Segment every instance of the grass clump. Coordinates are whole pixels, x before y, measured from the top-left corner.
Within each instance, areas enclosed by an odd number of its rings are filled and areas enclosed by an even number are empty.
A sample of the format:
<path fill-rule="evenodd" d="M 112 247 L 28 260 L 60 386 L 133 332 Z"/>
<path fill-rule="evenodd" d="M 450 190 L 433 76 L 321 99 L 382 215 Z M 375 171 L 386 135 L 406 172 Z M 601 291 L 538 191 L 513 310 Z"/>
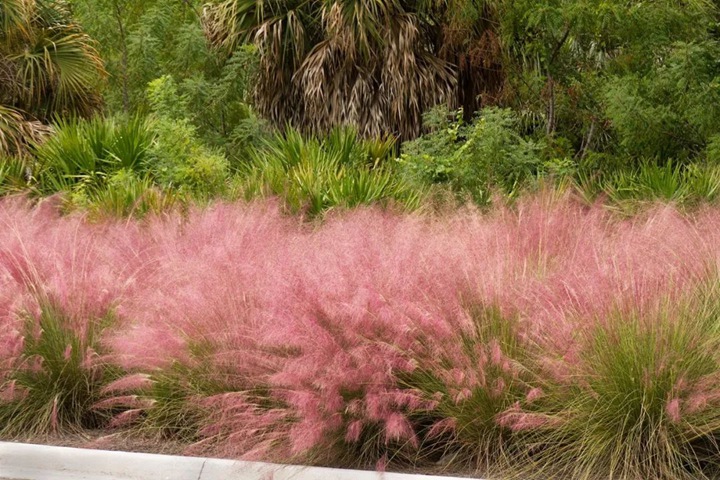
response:
<path fill-rule="evenodd" d="M 282 135 L 278 135 L 266 143 L 265 147 L 253 153 L 245 172 L 241 176 L 238 187 L 241 193 L 247 198 L 272 195 L 280 197 L 291 212 L 302 212 L 314 217 L 335 207 L 353 207 L 377 202 L 382 203 L 394 202 L 411 210 L 419 207 L 423 191 L 405 182 L 394 173 L 389 160 L 394 150 L 394 141 L 390 139 L 362 140 L 352 129 L 336 129 L 323 139 L 305 138 L 297 131 L 290 129 Z"/>
<path fill-rule="evenodd" d="M 467 312 L 471 327 L 441 345 L 432 345 L 435 341 L 429 340 L 428 353 L 440 349 L 439 354 L 420 357 L 418 368 L 402 380 L 401 384 L 415 391 L 421 392 L 421 396 L 429 401 L 432 408 L 424 412 L 413 412 L 414 421 L 423 440 L 420 450 L 421 460 L 457 467 L 462 465 L 473 470 L 487 472 L 506 472 L 521 460 L 524 445 L 519 431 L 544 425 L 550 422 L 548 418 L 533 411 L 538 399 L 544 396 L 542 387 L 545 383 L 538 374 L 536 353 L 530 344 L 520 338 L 521 328 L 516 315 L 503 314 L 498 307 L 473 306 Z M 521 412 L 521 405 L 531 410 Z"/>
<path fill-rule="evenodd" d="M 717 473 L 717 447 L 715 437 L 720 429 L 720 412 L 718 408 L 720 358 L 717 353 L 720 346 L 720 291 L 714 286 L 689 296 L 676 306 L 669 297 L 659 305 L 643 309 L 636 305 L 617 311 L 605 320 L 598 319 L 582 333 L 583 346 L 570 385 L 559 385 L 558 405 L 560 422 L 551 429 L 538 431 L 534 440 L 540 445 L 538 458 L 531 459 L 532 471 L 581 479 L 607 478 L 628 479 L 687 479 L 708 478 Z"/>
<path fill-rule="evenodd" d="M 4 381 L 0 389 L 4 393 L 0 405 L 0 434 L 9 436 L 28 435 L 96 428 L 102 427 L 108 418 L 107 413 L 96 410 L 93 406 L 102 398 L 101 389 L 118 375 L 119 369 L 101 361 L 100 336 L 103 330 L 112 320 L 112 315 L 86 322 L 80 322 L 67 316 L 49 300 L 41 302 L 39 316 L 27 314 L 24 326 L 22 350 L 13 363 L 11 370 L 3 375 Z"/>

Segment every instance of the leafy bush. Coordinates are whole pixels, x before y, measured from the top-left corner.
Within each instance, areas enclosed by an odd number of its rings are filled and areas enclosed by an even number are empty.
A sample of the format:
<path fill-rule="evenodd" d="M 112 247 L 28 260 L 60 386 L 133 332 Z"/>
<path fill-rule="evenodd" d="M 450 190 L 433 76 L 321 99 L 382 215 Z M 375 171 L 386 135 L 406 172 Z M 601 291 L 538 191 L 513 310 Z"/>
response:
<path fill-rule="evenodd" d="M 165 118 L 159 118 L 155 124 L 157 136 L 148 154 L 153 158 L 153 173 L 159 184 L 166 189 L 176 189 L 182 192 L 186 192 L 198 198 L 209 198 L 222 192 L 229 173 L 229 164 L 223 155 L 204 146 L 197 138 L 194 127 L 184 120 L 175 121 Z"/>
<path fill-rule="evenodd" d="M 173 80 L 168 75 L 151 82 L 148 88 L 148 95 L 156 118 L 154 126 L 157 135 L 149 153 L 153 157 L 154 171 L 159 183 L 166 188 L 175 188 L 201 198 L 209 198 L 223 191 L 229 172 L 229 163 L 221 153 L 205 146 L 199 138 L 196 129 L 185 116 L 187 109 L 184 98 L 178 94 Z"/>
<path fill-rule="evenodd" d="M 684 160 L 698 155 L 720 129 L 717 119 L 720 113 L 717 109 L 720 92 L 718 85 L 720 74 L 716 60 L 720 47 L 715 41 L 694 43 L 677 43 L 663 52 L 661 61 L 647 74 L 625 75 L 613 78 L 607 86 L 604 97 L 605 111 L 618 137 L 621 149 L 632 158 L 647 158 L 663 160 L 675 159 Z"/>
<path fill-rule="evenodd" d="M 487 108 L 481 111 L 475 121 L 465 125 L 460 111 L 454 121 L 448 121 L 443 109 L 435 110 L 426 116 L 426 124 L 433 132 L 403 145 L 401 161 L 405 175 L 421 183 L 447 183 L 458 193 L 470 195 L 480 205 L 489 202 L 492 189 L 498 188 L 511 195 L 518 191 L 541 167 L 540 145 L 521 136 L 518 132 L 518 121 L 516 115 L 508 109 Z"/>
<path fill-rule="evenodd" d="M 258 117 L 246 100 L 247 93 L 254 68 L 254 51 L 250 46 L 234 54 L 221 69 L 219 79 L 211 80 L 199 75 L 187 78 L 180 82 L 168 75 L 159 78 L 150 83 L 148 91 L 149 102 L 155 115 L 191 124 L 197 138 L 208 146 L 222 150 L 235 170 L 248 161 L 251 150 L 262 147 L 262 141 L 270 136 L 270 129 L 266 122 Z"/>

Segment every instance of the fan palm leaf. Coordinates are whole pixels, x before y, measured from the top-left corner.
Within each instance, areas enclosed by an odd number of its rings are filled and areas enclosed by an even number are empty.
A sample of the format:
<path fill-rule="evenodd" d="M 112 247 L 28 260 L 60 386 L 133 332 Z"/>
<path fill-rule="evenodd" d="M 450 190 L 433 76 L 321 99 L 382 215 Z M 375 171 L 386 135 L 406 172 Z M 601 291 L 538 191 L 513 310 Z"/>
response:
<path fill-rule="evenodd" d="M 26 145 L 41 138 L 49 130 L 39 122 L 47 122 L 58 114 L 89 115 L 99 106 L 99 97 L 96 92 L 99 81 L 105 74 L 102 61 L 91 39 L 72 21 L 67 3 L 61 0 L 1 0 L 0 5 L 0 83 L 3 87 L 0 91 L 0 154 L 21 153 Z"/>
<path fill-rule="evenodd" d="M 51 132 L 51 128 L 35 120 L 31 120 L 25 117 L 22 112 L 16 110 L 6 106 L 0 105 L 0 157 L 7 155 L 22 155 L 26 153 L 29 145 L 39 142 Z"/>

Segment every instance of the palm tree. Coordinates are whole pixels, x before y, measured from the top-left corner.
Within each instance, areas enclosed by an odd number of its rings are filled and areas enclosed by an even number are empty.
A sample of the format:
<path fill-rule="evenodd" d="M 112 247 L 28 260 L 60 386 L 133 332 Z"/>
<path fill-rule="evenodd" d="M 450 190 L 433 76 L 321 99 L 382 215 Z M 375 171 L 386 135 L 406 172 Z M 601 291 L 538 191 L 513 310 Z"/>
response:
<path fill-rule="evenodd" d="M 1 0 L 0 5 L 0 98 L 0 154 L 22 153 L 26 145 L 46 133 L 49 129 L 44 125 L 56 115 L 73 114 L 87 116 L 100 106 L 100 98 L 97 93 L 98 81 L 104 74 L 103 64 L 89 37 L 73 22 L 66 2 L 59 0 Z"/>
<path fill-rule="evenodd" d="M 212 43 L 230 52 L 241 43 L 253 41 L 259 48 L 261 69 L 255 96 L 259 110 L 277 124 L 291 123 L 306 131 L 326 131 L 338 124 L 352 124 L 368 137 L 392 132 L 404 139 L 420 134 L 422 112 L 437 104 L 446 103 L 453 105 L 473 101 L 497 74 L 494 63 L 483 60 L 493 47 L 486 37 L 488 25 L 475 22 L 463 31 L 453 30 L 460 22 L 443 24 L 450 2 L 468 4 L 489 15 L 483 0 L 222 0 L 205 8 L 204 23 L 208 37 Z M 477 56 L 478 62 L 468 55 L 479 42 L 486 42 Z M 489 76 L 475 75 L 479 67 L 493 73 Z"/>

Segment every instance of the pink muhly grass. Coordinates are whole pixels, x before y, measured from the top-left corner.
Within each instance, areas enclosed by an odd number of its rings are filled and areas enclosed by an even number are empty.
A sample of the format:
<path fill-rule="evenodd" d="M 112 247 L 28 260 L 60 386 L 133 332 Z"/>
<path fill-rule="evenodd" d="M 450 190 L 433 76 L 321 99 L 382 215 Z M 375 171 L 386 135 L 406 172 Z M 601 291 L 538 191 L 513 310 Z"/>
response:
<path fill-rule="evenodd" d="M 120 396 L 110 397 L 95 403 L 92 408 L 96 410 L 103 410 L 118 407 L 124 407 L 136 409 L 141 409 L 145 410 L 151 407 L 154 403 L 152 400 L 135 395 L 124 395 Z"/>
<path fill-rule="evenodd" d="M 711 397 L 707 393 L 703 392 L 690 395 L 684 402 L 684 410 L 689 414 L 693 414 L 701 412 L 707 408 L 711 402 Z"/>
<path fill-rule="evenodd" d="M 525 402 L 529 404 L 532 403 L 536 400 L 543 397 L 544 395 L 542 388 L 535 387 L 530 390 L 526 396 Z"/>
<path fill-rule="evenodd" d="M 259 392 L 242 392 L 238 391 L 219 394 L 202 399 L 202 405 L 208 413 L 201 427 L 200 434 L 203 439 L 190 448 L 192 452 L 200 452 L 211 449 L 222 454 L 249 460 L 268 459 L 279 461 L 287 461 L 292 454 L 290 450 L 290 430 L 295 423 L 291 415 L 292 411 L 288 409 L 281 403 Z"/>
<path fill-rule="evenodd" d="M 144 373 L 137 373 L 124 376 L 106 385 L 102 390 L 102 394 L 134 392 L 144 391 L 151 387 L 153 383 L 151 376 Z"/>
<path fill-rule="evenodd" d="M 665 410 L 670 420 L 675 423 L 679 422 L 681 417 L 680 408 L 680 399 L 675 398 L 668 401 L 665 407 Z"/>
<path fill-rule="evenodd" d="M 401 441 L 405 440 L 409 441 L 416 446 L 418 441 L 414 433 L 414 429 L 406 417 L 398 413 L 395 413 L 388 416 L 384 426 L 385 440 L 386 442 L 395 441 Z"/>
<path fill-rule="evenodd" d="M 58 401 L 56 396 L 52 402 L 52 407 L 49 418 L 50 418 L 50 431 L 54 433 L 58 431 L 59 425 Z"/>
<path fill-rule="evenodd" d="M 436 421 L 428 431 L 426 435 L 427 439 L 433 439 L 441 435 L 455 432 L 457 428 L 457 419 L 450 417 L 448 418 L 444 418 L 438 421 Z"/>
<path fill-rule="evenodd" d="M 516 432 L 531 431 L 557 423 L 557 420 L 551 420 L 548 416 L 532 412 L 527 412 L 522 410 L 519 402 L 516 402 L 508 409 L 498 415 L 496 420 L 499 425 L 510 429 Z"/>
<path fill-rule="evenodd" d="M 136 423 L 141 416 L 145 410 L 144 408 L 139 408 L 137 409 L 132 409 L 124 411 L 112 417 L 109 422 L 107 428 L 113 429 L 114 428 L 121 428 Z"/>
<path fill-rule="evenodd" d="M 665 309 L 670 326 L 685 317 L 665 308 L 694 289 L 720 257 L 720 216 L 712 208 L 689 218 L 668 207 L 656 207 L 633 219 L 620 219 L 598 206 L 586 207 L 567 197 L 553 200 L 539 195 L 485 214 L 465 208 L 443 218 L 417 214 L 403 215 L 366 207 L 337 215 L 313 226 L 283 216 L 274 204 L 218 204 L 163 218 L 91 225 L 78 216 L 61 217 L 49 210 L 0 200 L 0 367 L 15 368 L 24 347 L 23 315 L 38 316 L 46 299 L 67 316 L 68 327 L 80 336 L 110 311 L 115 321 L 101 336 L 101 350 L 66 351 L 64 356 L 84 355 L 88 367 L 112 361 L 130 375 L 104 387 L 103 395 L 141 394 L 171 412 L 194 411 L 193 434 L 198 449 L 211 448 L 247 458 L 314 458 L 322 451 L 325 462 L 341 462 L 360 451 L 369 463 L 395 458 L 398 449 L 424 445 L 422 435 L 450 438 L 461 452 L 498 453 L 490 443 L 537 430 L 562 428 L 548 420 L 559 407 L 552 403 L 569 391 L 580 391 L 589 404 L 604 397 L 593 382 L 598 371 L 589 360 L 598 330 L 612 330 L 613 315 L 636 315 L 657 338 L 647 351 L 662 351 L 668 331 L 649 328 L 658 321 L 650 313 Z M 717 384 L 687 378 L 688 385 L 662 398 L 663 415 L 691 419 L 717 405 Z M 184 398 L 177 410 L 158 394 L 160 381 Z M 659 363 L 647 369 L 647 382 L 668 375 Z M 136 403 L 125 417 L 140 415 Z"/>
<path fill-rule="evenodd" d="M 345 441 L 350 443 L 359 441 L 363 428 L 363 422 L 360 420 L 355 420 L 348 425 L 347 430 L 345 437 Z"/>
<path fill-rule="evenodd" d="M 4 385 L 0 390 L 0 402 L 9 403 L 15 402 L 23 399 L 24 396 L 27 395 L 27 390 L 18 388 L 16 380 L 11 380 Z"/>

